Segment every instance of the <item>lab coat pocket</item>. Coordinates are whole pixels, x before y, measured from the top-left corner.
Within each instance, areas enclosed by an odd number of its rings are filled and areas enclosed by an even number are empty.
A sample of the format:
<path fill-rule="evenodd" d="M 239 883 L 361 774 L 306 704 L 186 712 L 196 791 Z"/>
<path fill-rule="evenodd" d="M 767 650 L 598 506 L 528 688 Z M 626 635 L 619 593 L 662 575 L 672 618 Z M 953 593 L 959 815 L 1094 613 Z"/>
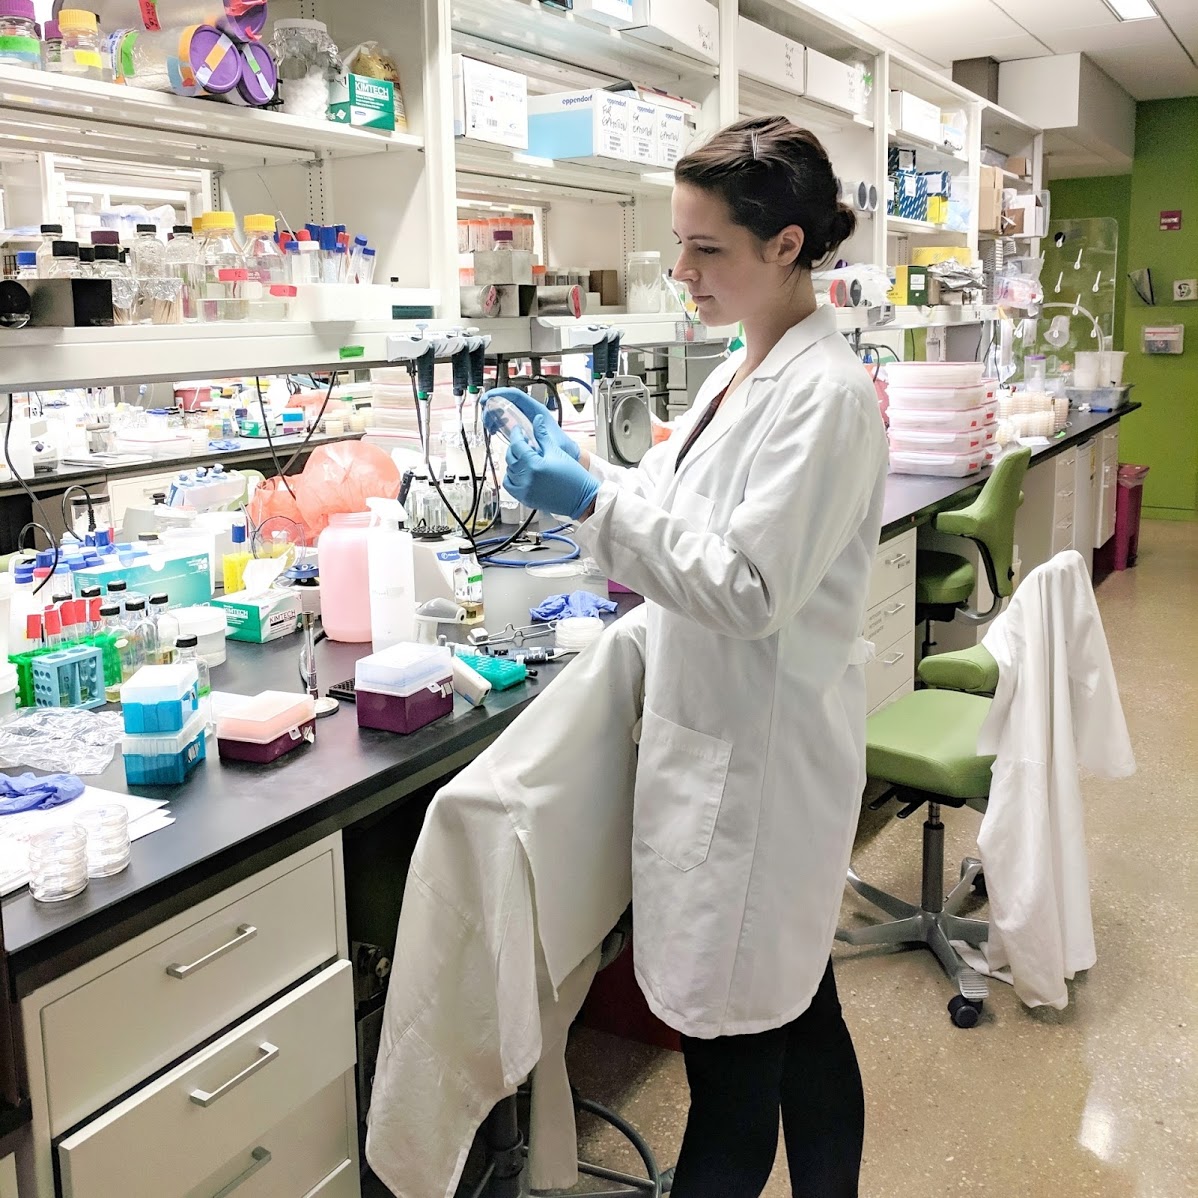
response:
<path fill-rule="evenodd" d="M 671 514 L 681 518 L 697 532 L 707 532 L 713 513 L 715 502 L 706 496 L 689 488 L 680 486 L 676 491 L 670 507 Z"/>
<path fill-rule="evenodd" d="M 718 738 L 675 724 L 645 707 L 637 771 L 634 816 L 634 836 L 675 868 L 687 872 L 706 861 L 722 802 L 731 753 L 731 744 Z"/>

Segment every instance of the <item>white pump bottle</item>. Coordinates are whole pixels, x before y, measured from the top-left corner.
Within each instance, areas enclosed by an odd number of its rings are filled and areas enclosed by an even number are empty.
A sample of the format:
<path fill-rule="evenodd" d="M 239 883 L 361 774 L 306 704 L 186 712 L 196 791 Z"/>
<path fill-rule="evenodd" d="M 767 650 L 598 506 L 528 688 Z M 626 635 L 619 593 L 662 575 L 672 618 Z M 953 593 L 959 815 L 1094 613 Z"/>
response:
<path fill-rule="evenodd" d="M 367 555 L 372 643 L 373 652 L 378 652 L 396 643 L 416 641 L 416 600 L 412 537 L 404 528 L 405 514 L 403 506 L 396 500 L 370 497 L 367 503 L 374 517 L 367 534 Z"/>

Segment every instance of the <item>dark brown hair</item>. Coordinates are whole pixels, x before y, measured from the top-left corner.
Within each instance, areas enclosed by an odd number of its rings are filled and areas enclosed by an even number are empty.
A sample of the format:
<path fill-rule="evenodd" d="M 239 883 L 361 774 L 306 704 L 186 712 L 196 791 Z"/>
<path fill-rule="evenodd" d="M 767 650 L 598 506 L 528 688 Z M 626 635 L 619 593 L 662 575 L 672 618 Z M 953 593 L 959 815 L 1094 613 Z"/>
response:
<path fill-rule="evenodd" d="M 802 227 L 805 237 L 796 264 L 808 269 L 828 258 L 856 229 L 856 216 L 838 200 L 838 186 L 826 151 L 815 135 L 779 115 L 741 120 L 718 131 L 704 145 L 682 157 L 675 166 L 675 180 L 720 196 L 727 206 L 734 222 L 766 242 L 790 224 Z"/>

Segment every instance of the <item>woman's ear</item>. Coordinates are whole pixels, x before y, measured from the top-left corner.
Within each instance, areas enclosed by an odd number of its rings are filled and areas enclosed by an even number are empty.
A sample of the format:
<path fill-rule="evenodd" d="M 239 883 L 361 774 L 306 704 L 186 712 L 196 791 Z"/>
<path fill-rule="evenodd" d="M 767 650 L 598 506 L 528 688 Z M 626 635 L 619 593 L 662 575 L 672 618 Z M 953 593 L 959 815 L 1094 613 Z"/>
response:
<path fill-rule="evenodd" d="M 771 255 L 773 263 L 789 268 L 795 265 L 801 252 L 805 239 L 804 231 L 800 226 L 790 225 L 781 230 L 775 237 L 771 245 Z"/>

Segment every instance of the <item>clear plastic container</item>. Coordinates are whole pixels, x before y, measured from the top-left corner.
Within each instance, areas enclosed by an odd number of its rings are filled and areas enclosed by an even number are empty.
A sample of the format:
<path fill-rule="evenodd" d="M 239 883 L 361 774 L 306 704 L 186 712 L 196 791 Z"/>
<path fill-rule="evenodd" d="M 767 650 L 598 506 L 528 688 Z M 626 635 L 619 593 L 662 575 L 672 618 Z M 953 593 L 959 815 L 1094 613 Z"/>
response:
<path fill-rule="evenodd" d="M 321 532 L 318 543 L 320 573 L 322 626 L 331 640 L 351 643 L 369 643 L 372 639 L 368 569 L 368 533 L 372 518 L 371 512 L 330 514 L 328 526 Z"/>
<path fill-rule="evenodd" d="M 248 278 L 244 254 L 234 235 L 236 225 L 233 212 L 218 211 L 207 214 L 205 218 L 205 237 L 200 255 L 202 297 L 200 307 L 200 319 L 206 322 L 229 321 L 245 321 L 248 316 L 248 306 L 245 297 L 245 284 Z"/>
<path fill-rule="evenodd" d="M 979 362 L 891 362 L 885 368 L 890 387 L 907 388 L 929 387 L 934 388 L 952 388 L 977 386 L 983 382 L 985 365 Z"/>
<path fill-rule="evenodd" d="M 887 387 L 888 403 L 888 412 L 896 409 L 965 410 L 974 409 L 984 404 L 988 395 L 983 384 L 968 385 L 932 386 L 910 386 L 891 381 Z"/>
<path fill-rule="evenodd" d="M 967 432 L 993 424 L 999 416 L 998 403 L 989 402 L 977 408 L 962 410 L 895 409 L 888 411 L 889 428 L 893 431 L 906 430 L 948 432 Z"/>
<path fill-rule="evenodd" d="M 627 266 L 627 308 L 630 313 L 655 313 L 661 311 L 662 293 L 662 278 L 661 255 L 656 250 L 631 253 Z"/>
<path fill-rule="evenodd" d="M 995 423 L 965 432 L 957 432 L 938 430 L 891 430 L 889 437 L 891 452 L 931 452 L 953 454 L 972 453 L 988 447 L 994 442 L 997 428 Z"/>
<path fill-rule="evenodd" d="M 492 435 L 499 434 L 510 444 L 514 430 L 518 430 L 527 442 L 534 447 L 538 446 L 532 423 L 514 403 L 506 398 L 489 392 L 483 399 L 483 421 L 486 431 Z"/>
<path fill-rule="evenodd" d="M 328 104 L 329 83 L 340 71 L 340 54 L 323 21 L 285 18 L 275 20 L 271 46 L 276 61 L 283 112 L 314 121 L 326 120 Z"/>
<path fill-rule="evenodd" d="M 983 450 L 959 454 L 918 451 L 892 451 L 890 455 L 890 473 L 901 474 L 950 477 L 963 477 L 977 472 L 990 463 L 993 455 Z"/>
<path fill-rule="evenodd" d="M 134 785 L 177 785 L 183 782 L 191 771 L 206 756 L 204 716 L 202 712 L 197 712 L 183 729 L 172 735 L 124 735 L 121 744 L 127 783 Z"/>
<path fill-rule="evenodd" d="M 220 607 L 177 607 L 171 614 L 179 623 L 179 636 L 195 636 L 200 658 L 204 659 L 210 667 L 224 665 L 225 657 L 225 637 L 229 630 L 228 618 Z M 241 587 L 225 587 L 225 592 L 240 591 Z"/>
<path fill-rule="evenodd" d="M 61 38 L 60 70 L 62 74 L 99 80 L 103 78 L 103 61 L 97 17 L 94 13 L 80 9 L 64 9 L 58 13 L 58 22 Z"/>
<path fill-rule="evenodd" d="M 246 240 L 244 252 L 247 272 L 247 281 L 244 289 L 250 320 L 275 321 L 287 319 L 288 305 L 284 296 L 272 294 L 272 289 L 287 287 L 288 280 L 285 260 L 274 241 L 275 218 L 268 214 L 254 214 L 245 216 L 243 223 Z"/>
<path fill-rule="evenodd" d="M 310 696 L 285 692 L 265 691 L 228 710 L 218 718 L 216 728 L 218 751 L 222 758 L 263 763 L 273 761 L 290 751 L 314 740 L 315 720 L 315 702 Z"/>
<path fill-rule="evenodd" d="M 165 271 L 170 277 L 179 279 L 181 284 L 179 298 L 182 321 L 187 322 L 198 321 L 198 292 L 200 281 L 198 257 L 199 246 L 189 225 L 175 225 L 172 231 L 172 235 L 165 248 Z"/>
<path fill-rule="evenodd" d="M 125 731 L 130 734 L 172 733 L 181 730 L 194 716 L 199 709 L 199 675 L 194 663 L 177 663 L 170 665 L 146 665 L 119 688 Z"/>
<path fill-rule="evenodd" d="M 82 810 L 76 814 L 76 825 L 84 830 L 86 837 L 87 874 L 90 878 L 109 877 L 121 872 L 128 866 L 131 854 L 131 848 L 128 824 L 128 809 L 120 804 L 114 803 Z"/>
<path fill-rule="evenodd" d="M 42 60 L 43 69 L 48 72 L 61 73 L 62 38 L 57 20 L 51 19 L 45 22 L 43 29 Z"/>
<path fill-rule="evenodd" d="M 30 889 L 33 899 L 43 902 L 57 902 L 76 896 L 86 888 L 88 882 L 87 835 L 83 828 L 73 825 L 68 827 L 58 827 L 33 835 L 29 841 Z"/>
<path fill-rule="evenodd" d="M 49 270 L 53 257 L 53 245 L 56 240 L 61 240 L 63 236 L 63 225 L 56 223 L 45 223 L 40 226 L 41 241 L 36 251 L 36 257 L 38 276 L 42 278 L 50 277 Z"/>
<path fill-rule="evenodd" d="M 52 255 L 48 264 L 45 278 L 73 278 L 82 277 L 78 241 L 57 240 L 52 243 Z"/>
<path fill-rule="evenodd" d="M 37 32 L 35 8 L 32 0 L 0 0 L 0 65 L 42 69 L 42 47 Z"/>

